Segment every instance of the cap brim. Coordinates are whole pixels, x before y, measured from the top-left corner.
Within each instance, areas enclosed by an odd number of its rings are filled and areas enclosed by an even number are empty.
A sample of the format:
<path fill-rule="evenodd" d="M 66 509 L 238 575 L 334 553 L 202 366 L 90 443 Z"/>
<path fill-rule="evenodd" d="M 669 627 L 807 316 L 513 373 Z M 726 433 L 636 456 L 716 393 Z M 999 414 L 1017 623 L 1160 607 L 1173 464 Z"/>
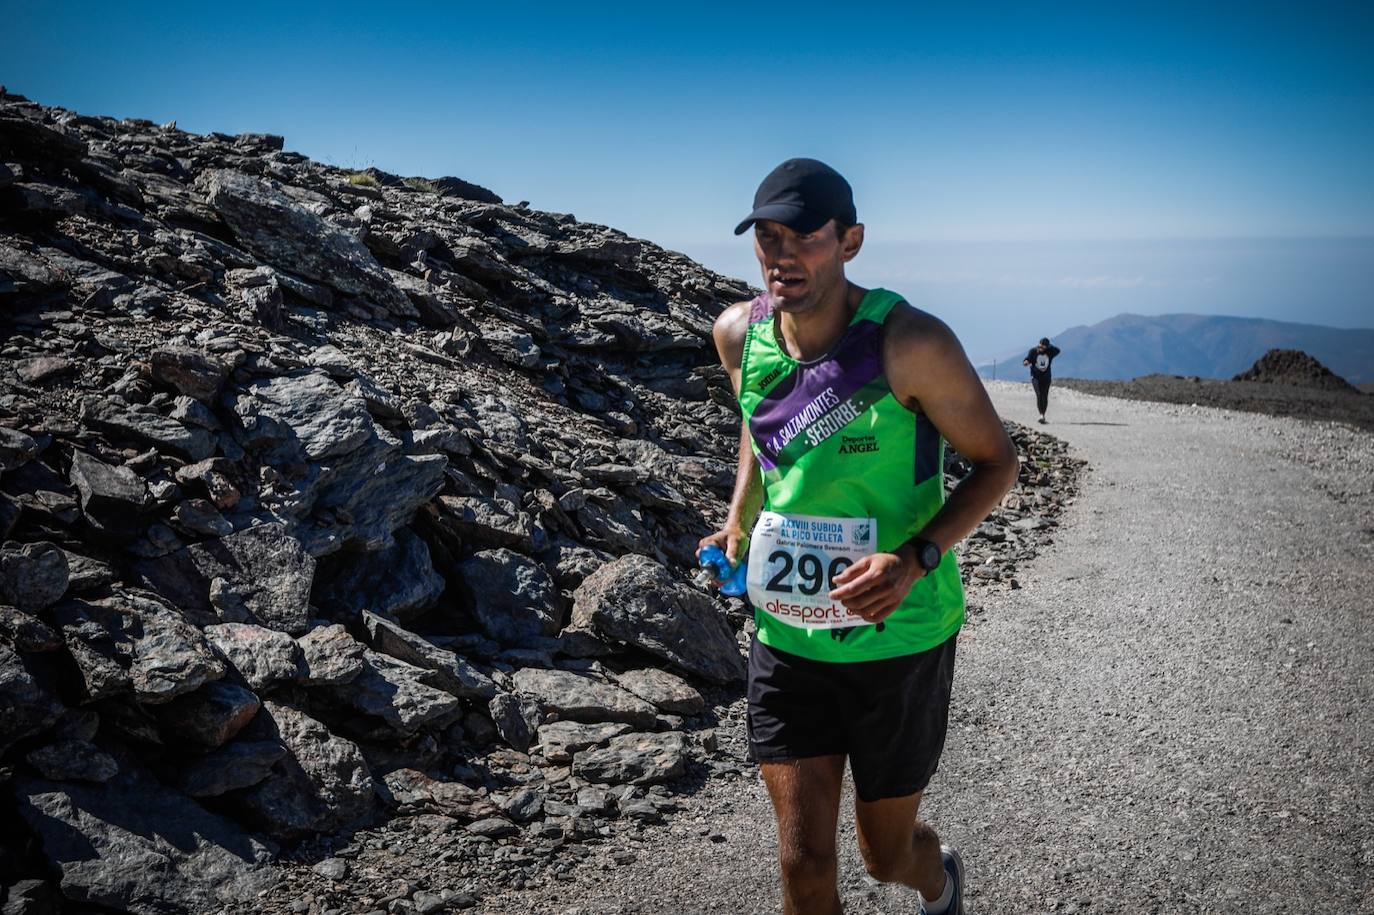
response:
<path fill-rule="evenodd" d="M 797 232 L 805 233 L 815 231 L 823 226 L 829 221 L 830 217 L 813 212 L 799 206 L 775 203 L 762 206 L 756 209 L 734 229 L 734 235 L 744 234 L 756 221 L 765 220 L 777 222 Z"/>

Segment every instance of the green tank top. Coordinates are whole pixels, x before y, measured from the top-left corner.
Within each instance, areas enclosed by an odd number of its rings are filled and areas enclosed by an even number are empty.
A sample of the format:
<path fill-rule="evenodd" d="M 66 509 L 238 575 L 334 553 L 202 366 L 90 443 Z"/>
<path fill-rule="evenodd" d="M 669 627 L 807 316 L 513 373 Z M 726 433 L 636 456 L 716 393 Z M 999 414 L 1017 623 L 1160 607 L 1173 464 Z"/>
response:
<path fill-rule="evenodd" d="M 894 397 L 883 372 L 881 347 L 884 321 L 901 297 L 892 291 L 873 288 L 866 293 L 843 335 L 825 356 L 803 363 L 789 356 L 780 343 L 770 299 L 766 292 L 753 301 L 742 361 L 739 400 L 762 474 L 765 510 L 790 515 L 876 519 L 876 551 L 892 551 L 919 532 L 944 504 L 943 439 L 928 418 L 905 407 Z M 952 550 L 936 569 L 919 579 L 903 602 L 882 624 L 823 629 L 791 625 L 756 607 L 755 618 L 759 640 L 774 649 L 821 661 L 848 662 L 890 658 L 934 648 L 959 630 L 964 618 L 964 592 Z"/>

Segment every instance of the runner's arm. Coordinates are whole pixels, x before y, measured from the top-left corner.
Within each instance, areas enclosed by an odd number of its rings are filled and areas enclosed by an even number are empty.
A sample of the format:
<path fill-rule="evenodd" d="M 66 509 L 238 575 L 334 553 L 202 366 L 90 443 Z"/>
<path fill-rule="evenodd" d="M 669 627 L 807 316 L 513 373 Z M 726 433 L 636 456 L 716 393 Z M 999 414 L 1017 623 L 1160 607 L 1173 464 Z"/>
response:
<path fill-rule="evenodd" d="M 1016 450 L 956 337 L 942 321 L 912 308 L 898 306 L 885 328 L 884 365 L 893 394 L 907 407 L 926 415 L 952 447 L 973 464 L 973 471 L 961 481 L 938 512 L 917 535 L 934 543 L 945 553 L 970 532 L 996 507 L 1017 479 L 1018 465 Z M 890 553 L 876 553 L 837 574 L 831 596 L 871 622 L 881 621 L 899 605 L 916 581 L 925 574 L 909 541 Z"/>
<path fill-rule="evenodd" d="M 745 531 L 750 527 L 762 503 L 762 489 L 758 465 L 747 424 L 742 418 L 737 455 L 737 473 L 725 524 L 720 530 L 700 540 L 698 551 L 711 544 L 719 545 L 733 564 L 738 559 L 741 542 L 746 539 Z M 739 394 L 745 335 L 747 331 L 750 302 L 740 302 L 726 309 L 714 323 L 713 336 L 721 363 L 729 376 L 734 390 Z"/>

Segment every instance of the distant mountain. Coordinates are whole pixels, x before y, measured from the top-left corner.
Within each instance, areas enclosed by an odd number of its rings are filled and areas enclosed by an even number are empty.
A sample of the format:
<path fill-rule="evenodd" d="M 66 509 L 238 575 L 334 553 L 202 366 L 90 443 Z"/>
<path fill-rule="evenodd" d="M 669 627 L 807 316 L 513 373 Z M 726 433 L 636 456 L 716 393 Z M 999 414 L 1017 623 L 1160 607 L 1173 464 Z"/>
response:
<path fill-rule="evenodd" d="M 1074 326 L 1051 338 L 1062 351 L 1053 366 L 1055 376 L 1095 379 L 1128 379 L 1158 373 L 1228 379 L 1245 370 L 1271 348 L 1296 349 L 1313 356 L 1337 374 L 1356 385 L 1374 382 L 1374 329 L 1348 329 L 1239 317 L 1185 314 L 1149 316 L 1121 314 L 1090 326 Z M 999 378 L 1018 378 L 1026 373 L 1020 361 L 1035 341 L 1029 339 L 1023 347 L 999 355 L 995 372 Z M 984 377 L 993 375 L 990 361 L 977 366 Z"/>

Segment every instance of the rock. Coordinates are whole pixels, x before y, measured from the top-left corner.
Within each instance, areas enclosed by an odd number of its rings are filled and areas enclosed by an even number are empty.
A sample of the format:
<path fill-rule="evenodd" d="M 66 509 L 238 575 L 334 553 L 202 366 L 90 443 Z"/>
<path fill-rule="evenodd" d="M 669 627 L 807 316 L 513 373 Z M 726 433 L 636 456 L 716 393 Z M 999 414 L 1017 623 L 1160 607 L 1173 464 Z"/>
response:
<path fill-rule="evenodd" d="M 114 758 L 87 740 L 67 739 L 48 744 L 29 752 L 26 756 L 27 761 L 46 778 L 55 781 L 84 781 L 98 783 L 107 782 L 118 773 L 119 768 Z"/>
<path fill-rule="evenodd" d="M 232 368 L 228 362 L 215 355 L 187 347 L 169 346 L 154 349 L 150 354 L 151 370 L 154 378 L 199 401 L 212 402 L 217 398 Z"/>
<path fill-rule="evenodd" d="M 69 580 L 68 585 L 69 593 L 80 593 L 100 590 L 118 580 L 115 571 L 108 563 L 64 549 L 67 561 Z"/>
<path fill-rule="evenodd" d="M 576 753 L 589 748 L 605 746 L 611 738 L 630 732 L 632 728 L 629 724 L 615 723 L 586 724 L 572 721 L 555 721 L 539 727 L 537 737 L 538 741 L 535 750 L 551 763 L 569 763 Z"/>
<path fill-rule="evenodd" d="M 4 907 L 0 907 L 0 915 L 52 915 L 57 912 L 58 898 L 55 894 L 52 886 L 44 880 L 31 879 L 19 881 L 7 888 Z"/>
<path fill-rule="evenodd" d="M 444 592 L 445 581 L 434 569 L 428 547 L 422 539 L 405 527 L 395 532 L 395 543 L 389 548 L 368 552 L 341 550 L 320 560 L 311 600 L 333 618 L 357 618 L 365 609 L 384 616 L 404 620 L 432 606 Z"/>
<path fill-rule="evenodd" d="M 316 563 L 282 523 L 269 523 L 251 527 L 219 539 L 189 546 L 165 557 L 136 563 L 133 569 L 141 582 L 186 609 L 212 615 L 225 622 L 251 622 L 292 634 L 305 632 L 310 617 L 309 598 Z"/>
<path fill-rule="evenodd" d="M 246 833 L 227 819 L 209 812 L 185 796 L 161 785 L 131 758 L 117 757 L 119 772 L 104 784 L 60 783 L 20 775 L 13 785 L 20 813 L 40 839 L 44 858 L 60 873 L 62 896 L 76 904 L 150 915 L 189 910 L 215 910 L 237 903 L 249 904 L 274 883 L 275 875 L 266 867 L 277 850 Z"/>
<path fill-rule="evenodd" d="M 140 410 L 123 408 L 113 401 L 102 398 L 87 397 L 82 400 L 80 418 L 86 424 L 113 437 L 130 439 L 176 455 L 188 461 L 199 461 L 210 457 L 215 451 L 215 440 L 207 429 L 196 427 L 188 427 L 170 417 Z"/>
<path fill-rule="evenodd" d="M 536 637 L 556 635 L 561 625 L 562 603 L 556 587 L 547 572 L 533 560 L 507 549 L 480 551 L 461 565 L 464 580 L 473 593 L 474 611 L 484 631 L 495 640 L 510 644 L 520 644 Z"/>
<path fill-rule="evenodd" d="M 635 646 L 664 659 L 693 674 L 716 683 L 737 682 L 745 678 L 745 663 L 727 620 L 710 598 L 678 579 L 662 565 L 644 556 L 626 555 L 597 570 L 580 585 L 574 595 L 573 628 L 589 629 L 616 641 Z"/>
<path fill-rule="evenodd" d="M 363 620 L 372 647 L 381 653 L 434 673 L 428 682 L 458 697 L 488 700 L 497 694 L 497 688 L 490 678 L 457 654 L 434 645 L 422 637 L 403 628 L 399 625 L 367 611 L 363 611 Z"/>
<path fill-rule="evenodd" d="M 295 446 L 311 461 L 319 461 L 356 450 L 374 435 L 371 417 L 363 400 L 349 395 L 324 373 L 311 373 L 258 379 L 227 395 L 228 405 L 241 424 L 241 443 L 249 451 Z"/>
<path fill-rule="evenodd" d="M 436 510 L 437 522 L 461 541 L 488 547 L 511 547 L 527 550 L 533 547 L 533 535 L 530 517 L 508 501 L 477 496 L 443 496 L 438 497 Z"/>
<path fill-rule="evenodd" d="M 231 480 L 232 464 L 224 458 L 210 458 L 193 464 L 189 464 L 177 469 L 175 476 L 178 482 L 184 485 L 194 482 L 200 484 L 204 488 L 211 503 L 221 510 L 231 509 L 241 500 L 241 493 Z"/>
<path fill-rule="evenodd" d="M 253 739 L 276 739 L 287 748 L 287 755 L 275 764 L 269 777 L 238 795 L 249 814 L 270 836 L 288 838 L 315 832 L 330 832 L 365 819 L 373 810 L 373 781 L 362 753 L 351 741 L 331 734 L 324 725 L 300 711 L 268 699 L 258 717 L 264 724 L 254 727 Z"/>
<path fill-rule="evenodd" d="M 271 774 L 273 766 L 287 754 L 286 747 L 276 740 L 237 740 L 231 741 L 184 766 L 180 771 L 180 788 L 191 797 L 216 797 L 238 789 L 248 788 L 265 780 Z"/>
<path fill-rule="evenodd" d="M 317 863 L 311 868 L 315 873 L 332 881 L 341 882 L 349 875 L 349 864 L 344 858 L 331 857 Z"/>
<path fill-rule="evenodd" d="M 75 666 L 79 682 L 70 684 L 85 702 L 132 692 L 132 679 L 129 672 L 134 652 L 134 641 L 141 629 L 133 615 L 105 605 L 85 601 L 68 599 L 53 608 L 50 617 L 62 638 Z"/>
<path fill-rule="evenodd" d="M 426 683 L 428 671 L 375 652 L 365 651 L 362 658 L 364 668 L 345 686 L 334 690 L 335 698 L 362 714 L 371 716 L 383 722 L 397 735 L 413 735 L 421 726 L 442 724 L 461 716 L 462 708 L 459 698 Z"/>
<path fill-rule="evenodd" d="M 79 493 L 82 512 L 97 531 L 117 536 L 129 536 L 138 530 L 140 517 L 152 508 L 152 502 L 143 479 L 127 468 L 110 466 L 77 449 L 72 454 L 70 478 Z"/>
<path fill-rule="evenodd" d="M 438 811 L 444 814 L 472 820 L 499 815 L 500 810 L 491 800 L 479 794 L 477 790 L 459 781 L 439 780 L 412 768 L 399 768 L 383 776 L 383 787 L 378 790 L 385 799 L 398 807 L 400 812 Z"/>
<path fill-rule="evenodd" d="M 173 510 L 172 521 L 174 527 L 186 534 L 216 537 L 224 537 L 233 533 L 233 527 L 209 501 L 197 498 L 183 501 Z"/>
<path fill-rule="evenodd" d="M 469 833 L 494 839 L 513 836 L 519 833 L 518 827 L 510 821 L 498 818 L 487 818 L 470 823 L 466 828 Z"/>
<path fill-rule="evenodd" d="M 515 672 L 511 678 L 513 690 L 534 700 L 544 709 L 563 719 L 592 723 L 618 721 L 641 727 L 652 727 L 656 714 L 653 706 L 622 689 L 581 674 L 568 671 L 525 668 Z"/>
<path fill-rule="evenodd" d="M 240 623 L 225 623 L 207 626 L 203 631 L 207 640 L 220 656 L 256 691 L 280 682 L 296 680 L 304 674 L 301 648 L 291 636 L 281 632 L 252 624 Z"/>
<path fill-rule="evenodd" d="M 205 640 L 200 630 L 186 621 L 178 611 L 150 594 L 127 591 L 93 603 L 136 616 L 138 623 L 133 643 L 132 660 L 129 672 L 136 699 L 146 705 L 161 704 L 197 689 L 204 683 L 222 678 L 225 667 Z"/>
<path fill-rule="evenodd" d="M 498 733 L 511 747 L 522 752 L 528 750 L 541 719 L 541 708 L 535 700 L 509 693 L 502 692 L 494 696 L 488 704 L 488 711 Z"/>
<path fill-rule="evenodd" d="M 261 706 L 261 702 L 253 692 L 231 683 L 216 680 L 191 693 L 179 697 L 158 709 L 158 716 L 167 734 L 209 749 L 224 745 L 249 723 Z"/>
<path fill-rule="evenodd" d="M 303 669 L 303 681 L 314 686 L 336 686 L 349 683 L 362 672 L 364 665 L 362 658 L 367 647 L 350 636 L 345 627 L 339 624 L 325 624 L 313 629 L 296 641 L 300 649 Z"/>
<path fill-rule="evenodd" d="M 50 542 L 25 543 L 6 543 L 0 547 L 0 598 L 23 611 L 33 613 L 40 612 L 58 601 L 66 593 L 69 583 L 69 574 L 66 553 Z"/>
<path fill-rule="evenodd" d="M 686 736 L 676 731 L 653 734 L 633 733 L 612 738 L 604 748 L 583 750 L 573 757 L 572 768 L 574 775 L 592 782 L 611 784 L 653 784 L 671 780 L 684 774 L 689 752 L 689 744 Z"/>
<path fill-rule="evenodd" d="M 0 426 L 0 472 L 6 472 L 16 469 L 34 458 L 40 450 L 36 440 L 23 432 Z"/>
<path fill-rule="evenodd" d="M 521 823 L 527 823 L 533 821 L 542 814 L 545 797 L 543 793 L 530 788 L 521 788 L 515 792 L 505 801 L 501 803 L 501 809 L 512 819 Z"/>
<path fill-rule="evenodd" d="M 701 713 L 705 708 L 705 700 L 699 692 L 679 677 L 662 670 L 649 669 L 632 670 L 616 675 L 616 682 L 622 688 L 651 703 L 662 711 L 689 716 Z"/>
<path fill-rule="evenodd" d="M 62 640 L 51 628 L 36 617 L 11 606 L 0 605 L 0 640 L 5 640 L 21 653 L 38 653 L 56 650 L 62 646 Z"/>
<path fill-rule="evenodd" d="M 48 382 L 71 374 L 75 368 L 75 364 L 70 360 L 62 357 L 40 356 L 19 361 L 15 367 L 16 375 L 27 384 L 42 386 Z"/>
<path fill-rule="evenodd" d="M 197 182 L 211 207 L 222 216 L 240 243 L 270 264 L 311 280 L 321 282 L 344 294 L 364 297 L 400 314 L 412 311 L 410 304 L 394 285 L 366 247 L 352 234 L 336 228 L 286 194 L 278 183 L 259 180 L 243 173 L 222 169 L 204 171 Z"/>
<path fill-rule="evenodd" d="M 0 753 L 27 736 L 41 732 L 60 718 L 63 712 L 63 706 L 55 695 L 33 675 L 26 660 L 7 645 L 0 641 Z"/>

